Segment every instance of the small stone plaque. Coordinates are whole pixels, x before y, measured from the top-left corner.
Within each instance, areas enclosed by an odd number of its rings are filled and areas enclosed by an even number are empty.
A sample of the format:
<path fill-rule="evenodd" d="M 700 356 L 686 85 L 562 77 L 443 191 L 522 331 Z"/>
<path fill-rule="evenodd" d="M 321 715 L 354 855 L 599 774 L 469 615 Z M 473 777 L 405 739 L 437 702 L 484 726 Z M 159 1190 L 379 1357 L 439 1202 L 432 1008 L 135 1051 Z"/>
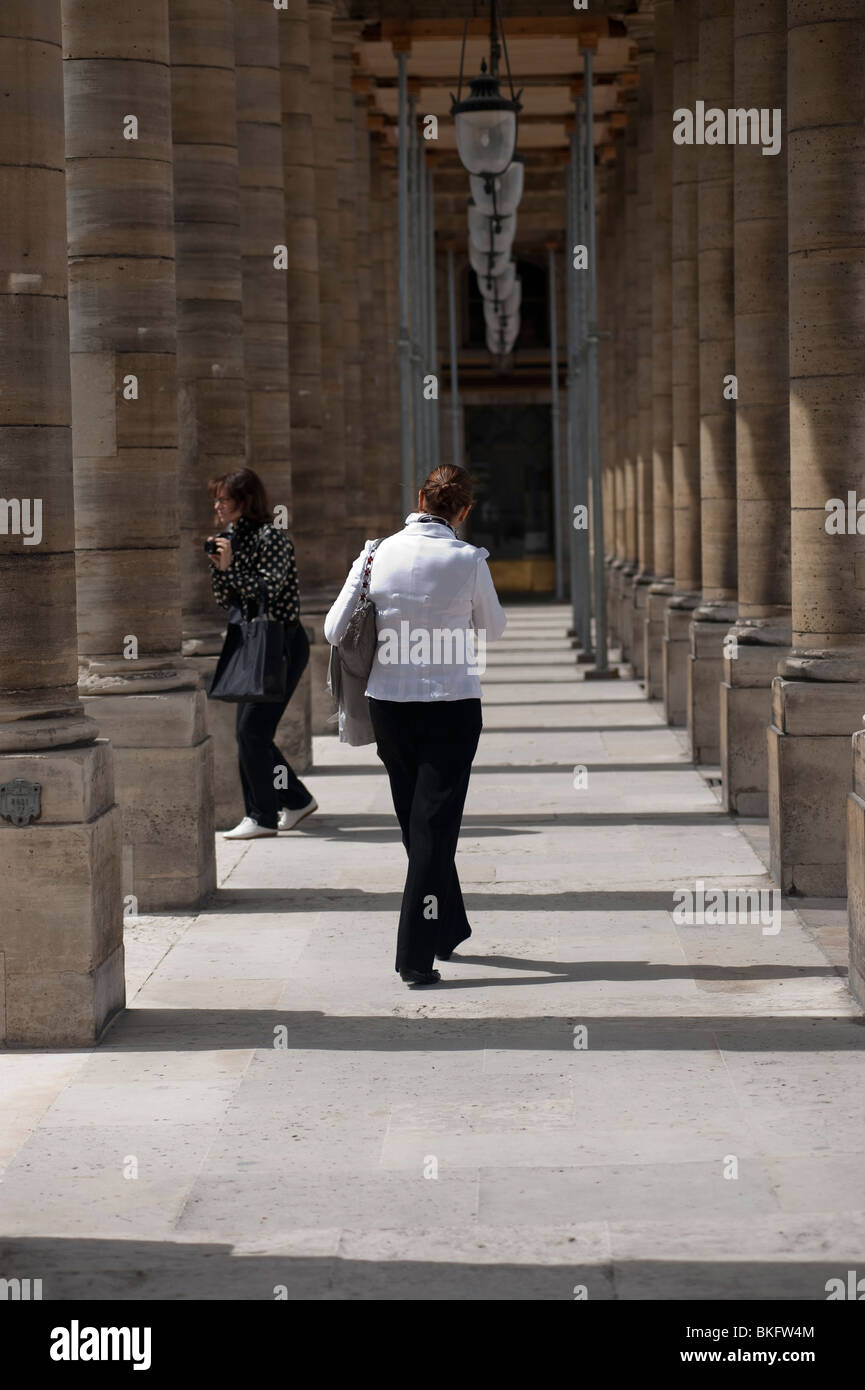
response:
<path fill-rule="evenodd" d="M 31 821 L 41 816 L 41 784 L 31 783 L 19 777 L 10 782 L 0 785 L 0 817 L 9 821 L 16 826 L 25 826 Z"/>

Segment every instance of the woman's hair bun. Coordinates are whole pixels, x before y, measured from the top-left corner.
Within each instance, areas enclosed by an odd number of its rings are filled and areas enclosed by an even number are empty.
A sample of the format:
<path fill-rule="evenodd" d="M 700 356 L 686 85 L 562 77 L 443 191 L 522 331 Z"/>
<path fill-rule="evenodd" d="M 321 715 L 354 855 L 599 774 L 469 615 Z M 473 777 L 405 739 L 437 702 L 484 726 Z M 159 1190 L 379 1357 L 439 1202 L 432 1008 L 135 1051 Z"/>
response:
<path fill-rule="evenodd" d="M 438 467 L 432 471 L 422 486 L 425 502 L 430 511 L 442 513 L 449 518 L 473 503 L 473 486 L 469 473 L 463 468 L 449 463 Z"/>

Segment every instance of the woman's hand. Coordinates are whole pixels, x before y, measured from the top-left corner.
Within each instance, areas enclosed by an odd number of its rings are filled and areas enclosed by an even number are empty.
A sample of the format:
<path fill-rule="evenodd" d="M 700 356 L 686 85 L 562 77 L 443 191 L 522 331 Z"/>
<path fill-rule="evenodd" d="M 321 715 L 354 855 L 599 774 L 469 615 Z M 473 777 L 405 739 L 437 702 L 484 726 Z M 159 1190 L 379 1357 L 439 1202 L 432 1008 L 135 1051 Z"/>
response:
<path fill-rule="evenodd" d="M 210 554 L 209 558 L 213 564 L 217 565 L 221 571 L 226 571 L 230 565 L 232 560 L 232 549 L 231 542 L 228 538 L 220 537 L 209 537 L 210 540 L 214 540 L 218 549 L 216 554 Z"/>

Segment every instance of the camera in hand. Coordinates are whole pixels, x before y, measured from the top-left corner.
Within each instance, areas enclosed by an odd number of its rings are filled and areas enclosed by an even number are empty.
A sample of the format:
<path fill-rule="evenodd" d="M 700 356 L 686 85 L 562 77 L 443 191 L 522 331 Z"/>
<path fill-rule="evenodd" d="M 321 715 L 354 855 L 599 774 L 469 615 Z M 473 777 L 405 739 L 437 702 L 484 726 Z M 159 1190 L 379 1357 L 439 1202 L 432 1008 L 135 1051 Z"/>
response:
<path fill-rule="evenodd" d="M 231 539 L 229 532 L 222 532 L 212 539 L 208 539 L 204 541 L 204 550 L 206 554 L 217 554 L 219 549 L 216 543 L 216 539 Z"/>

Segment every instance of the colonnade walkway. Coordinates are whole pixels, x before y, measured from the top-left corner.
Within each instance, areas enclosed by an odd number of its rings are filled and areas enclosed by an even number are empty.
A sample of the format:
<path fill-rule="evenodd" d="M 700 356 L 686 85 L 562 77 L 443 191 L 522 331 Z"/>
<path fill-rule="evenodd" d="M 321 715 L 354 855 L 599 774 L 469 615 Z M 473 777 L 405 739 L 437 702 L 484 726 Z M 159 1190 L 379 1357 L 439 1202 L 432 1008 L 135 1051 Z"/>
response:
<path fill-rule="evenodd" d="M 322 808 L 303 828 L 272 841 L 220 844 L 220 887 L 209 909 L 196 916 L 134 919 L 128 923 L 129 1008 L 92 1052 L 7 1052 L 0 1060 L 3 1116 L 0 1275 L 41 1278 L 46 1298 L 535 1299 L 826 1298 L 826 1280 L 865 1270 L 865 1033 L 825 917 L 784 908 L 776 924 L 684 925 L 674 920 L 677 890 L 771 887 L 756 848 L 760 826 L 737 827 L 634 681 L 585 682 L 565 636 L 568 614 L 562 606 L 512 606 L 507 635 L 488 656 L 484 725 L 457 859 L 475 935 L 435 990 L 407 990 L 393 970 L 394 935 L 405 860 L 375 752 L 316 740 L 317 770 L 307 778 Z"/>

